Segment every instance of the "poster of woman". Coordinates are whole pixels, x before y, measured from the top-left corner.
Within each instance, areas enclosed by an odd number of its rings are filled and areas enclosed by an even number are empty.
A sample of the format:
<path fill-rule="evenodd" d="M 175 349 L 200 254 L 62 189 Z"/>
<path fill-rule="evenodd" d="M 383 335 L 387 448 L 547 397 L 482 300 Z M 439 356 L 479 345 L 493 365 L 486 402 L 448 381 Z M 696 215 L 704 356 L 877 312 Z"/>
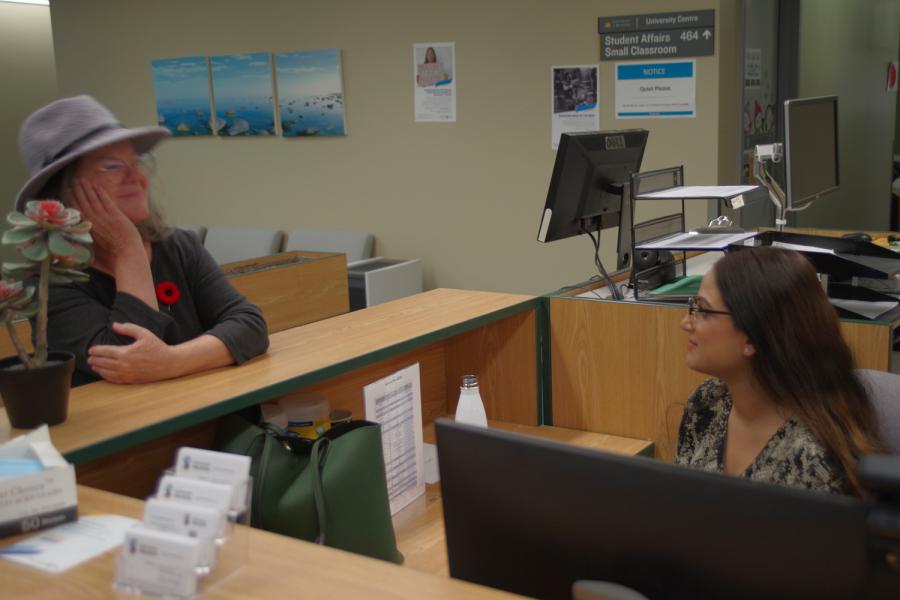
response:
<path fill-rule="evenodd" d="M 425 43 L 413 44 L 414 69 L 415 121 L 420 122 L 455 122 L 456 116 L 455 43 Z"/>

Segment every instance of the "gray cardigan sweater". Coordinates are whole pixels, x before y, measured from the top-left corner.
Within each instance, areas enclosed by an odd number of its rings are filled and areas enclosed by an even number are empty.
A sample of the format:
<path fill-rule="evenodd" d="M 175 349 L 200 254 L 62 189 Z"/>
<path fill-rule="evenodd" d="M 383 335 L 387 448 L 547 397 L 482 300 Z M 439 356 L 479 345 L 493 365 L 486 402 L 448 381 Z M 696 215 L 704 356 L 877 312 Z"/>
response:
<path fill-rule="evenodd" d="M 116 335 L 111 328 L 113 322 L 133 323 L 149 330 L 166 343 L 172 345 L 191 340 L 204 333 L 215 336 L 222 341 L 238 364 L 265 352 L 268 347 L 267 327 L 260 310 L 240 294 L 229 282 L 195 234 L 175 228 L 167 239 L 152 246 L 151 270 L 155 287 L 164 282 L 175 284 L 180 292 L 180 299 L 170 306 L 160 301 L 158 312 L 132 295 L 116 291 L 115 280 L 107 274 L 89 268 L 90 282 L 51 286 L 49 296 L 48 344 L 50 351 L 69 351 L 76 355 L 76 366 L 72 384 L 79 385 L 100 379 L 87 364 L 88 349 L 94 345 L 128 345 L 133 338 Z"/>

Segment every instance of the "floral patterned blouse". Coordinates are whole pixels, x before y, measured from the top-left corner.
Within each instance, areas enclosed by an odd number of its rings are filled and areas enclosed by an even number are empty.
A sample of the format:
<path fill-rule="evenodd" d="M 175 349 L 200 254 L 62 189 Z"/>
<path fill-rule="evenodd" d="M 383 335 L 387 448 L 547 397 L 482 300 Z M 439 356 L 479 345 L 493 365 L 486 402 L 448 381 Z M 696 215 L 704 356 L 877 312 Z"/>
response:
<path fill-rule="evenodd" d="M 826 450 L 807 427 L 792 417 L 776 432 L 742 475 L 746 478 L 796 488 L 837 493 L 845 493 L 845 483 L 840 469 L 828 458 Z M 675 463 L 712 472 L 724 472 L 724 458 L 728 420 L 732 405 L 732 400 L 725 384 L 718 379 L 709 379 L 699 386 L 689 399 L 680 424 Z"/>

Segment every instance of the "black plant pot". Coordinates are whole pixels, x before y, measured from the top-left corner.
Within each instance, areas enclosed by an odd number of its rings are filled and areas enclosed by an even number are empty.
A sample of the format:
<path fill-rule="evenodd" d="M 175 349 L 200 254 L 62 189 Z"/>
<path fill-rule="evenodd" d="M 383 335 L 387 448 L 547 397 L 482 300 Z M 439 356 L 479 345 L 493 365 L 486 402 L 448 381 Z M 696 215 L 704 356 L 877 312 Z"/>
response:
<path fill-rule="evenodd" d="M 67 352 L 50 352 L 44 365 L 34 369 L 25 368 L 17 356 L 0 360 L 0 392 L 11 426 L 17 428 L 33 428 L 43 424 L 53 425 L 63 422 L 67 417 L 68 402 L 72 373 L 74 369 L 74 355 Z"/>

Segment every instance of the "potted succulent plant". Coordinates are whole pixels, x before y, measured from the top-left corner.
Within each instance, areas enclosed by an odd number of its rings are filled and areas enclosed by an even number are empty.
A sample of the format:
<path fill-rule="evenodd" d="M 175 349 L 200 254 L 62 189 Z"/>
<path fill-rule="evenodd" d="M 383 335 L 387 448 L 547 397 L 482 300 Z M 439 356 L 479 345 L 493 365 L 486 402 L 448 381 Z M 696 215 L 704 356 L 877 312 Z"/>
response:
<path fill-rule="evenodd" d="M 47 331 L 49 285 L 88 280 L 89 276 L 82 271 L 92 260 L 90 222 L 82 221 L 80 212 L 55 200 L 35 200 L 27 202 L 24 214 L 16 211 L 7 214 L 7 222 L 13 227 L 3 233 L 2 244 L 15 246 L 21 260 L 3 263 L 0 285 L 0 314 L 18 354 L 0 361 L 0 391 L 11 425 L 15 427 L 34 427 L 42 423 L 55 424 L 66 419 L 71 376 L 74 366 L 74 355 L 64 352 L 48 352 Z M 17 317 L 36 317 L 34 336 L 34 353 L 30 355 L 11 322 Z M 37 288 L 22 283 L 37 276 Z"/>

